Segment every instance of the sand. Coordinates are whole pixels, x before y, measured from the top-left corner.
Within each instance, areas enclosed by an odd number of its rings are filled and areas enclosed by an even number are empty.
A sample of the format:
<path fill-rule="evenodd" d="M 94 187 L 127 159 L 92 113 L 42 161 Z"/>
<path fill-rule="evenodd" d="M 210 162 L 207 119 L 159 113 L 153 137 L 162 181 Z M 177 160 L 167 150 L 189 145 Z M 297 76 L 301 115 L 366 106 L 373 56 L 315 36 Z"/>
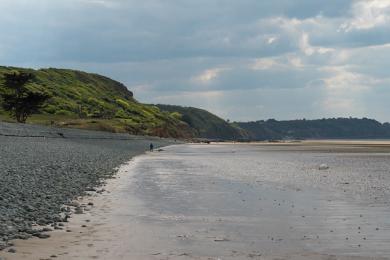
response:
<path fill-rule="evenodd" d="M 261 163 L 267 163 L 267 155 L 274 157 L 280 156 L 280 144 L 269 146 L 260 144 L 244 145 L 215 144 L 211 145 L 192 145 L 172 146 L 161 152 L 150 153 L 137 157 L 121 167 L 115 179 L 108 180 L 102 194 L 94 194 L 80 199 L 80 204 L 94 203 L 82 214 L 74 214 L 63 230 L 49 232 L 51 238 L 14 241 L 16 253 L 0 252 L 0 256 L 7 260 L 26 259 L 263 259 L 357 259 L 389 259 L 390 253 L 386 246 L 390 242 L 389 223 L 386 219 L 390 216 L 388 205 L 377 202 L 369 196 L 353 197 L 361 191 L 345 192 L 338 186 L 327 186 L 327 182 L 319 182 L 324 188 L 309 187 L 310 175 L 307 182 L 282 182 L 278 179 L 273 180 L 246 172 L 245 177 L 236 178 L 234 164 L 228 164 L 249 147 L 259 146 L 263 156 Z M 335 143 L 317 142 L 294 145 L 282 149 L 282 155 L 288 157 L 298 151 L 323 156 L 327 154 L 368 156 L 367 151 L 382 160 L 386 160 L 390 145 L 382 142 L 368 143 Z M 332 173 L 315 169 L 315 162 L 311 173 L 323 175 Z M 299 175 L 285 177 L 299 180 Z M 297 167 L 297 173 L 302 169 L 292 164 L 288 167 Z M 230 167 L 230 172 L 222 166 Z"/>

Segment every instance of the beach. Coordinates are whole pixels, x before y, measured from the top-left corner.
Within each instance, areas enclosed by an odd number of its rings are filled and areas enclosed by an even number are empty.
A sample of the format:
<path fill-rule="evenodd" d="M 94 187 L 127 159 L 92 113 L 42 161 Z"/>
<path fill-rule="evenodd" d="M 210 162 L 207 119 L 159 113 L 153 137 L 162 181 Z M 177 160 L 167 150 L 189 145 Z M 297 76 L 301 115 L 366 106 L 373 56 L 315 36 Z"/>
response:
<path fill-rule="evenodd" d="M 45 227 L 50 224 L 66 222 L 71 213 L 70 206 L 74 205 L 73 200 L 89 192 L 101 193 L 101 185 L 115 174 L 117 167 L 134 157 L 147 151 L 151 142 L 158 146 L 174 143 L 174 140 L 163 139 L 152 137 L 133 136 L 126 134 L 119 134 L 69 129 L 20 124 L 9 124 L 1 122 L 0 128 L 0 250 L 7 248 L 9 241 L 16 239 L 27 239 L 33 237 L 47 238 L 49 234 L 42 234 L 48 230 L 59 229 L 58 225 Z"/>
<path fill-rule="evenodd" d="M 47 239 L 14 240 L 15 253 L 0 252 L 0 256 L 6 259 L 215 259 L 389 259 L 390 226 L 389 189 L 390 177 L 388 173 L 390 147 L 388 142 L 333 142 L 311 142 L 280 144 L 188 144 L 168 146 L 161 151 L 138 156 L 121 166 L 114 179 L 108 180 L 102 193 L 93 193 L 78 200 L 80 207 L 84 208 L 83 214 L 73 214 L 62 230 L 49 231 L 51 237 Z M 330 169 L 320 170 L 320 164 L 326 164 Z"/>

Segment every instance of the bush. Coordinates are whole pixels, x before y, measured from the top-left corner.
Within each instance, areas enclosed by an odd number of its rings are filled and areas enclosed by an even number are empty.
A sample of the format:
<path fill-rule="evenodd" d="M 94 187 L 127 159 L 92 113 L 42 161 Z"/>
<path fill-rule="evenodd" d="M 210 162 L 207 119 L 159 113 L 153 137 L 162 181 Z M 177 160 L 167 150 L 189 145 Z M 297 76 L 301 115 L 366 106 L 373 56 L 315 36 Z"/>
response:
<path fill-rule="evenodd" d="M 118 118 L 127 118 L 130 116 L 122 109 L 118 110 L 115 114 L 115 117 Z"/>
<path fill-rule="evenodd" d="M 47 105 L 43 110 L 45 112 L 50 114 L 54 114 L 56 113 L 56 109 L 55 106 L 51 105 Z"/>
<path fill-rule="evenodd" d="M 182 118 L 182 114 L 181 114 L 178 112 L 173 112 L 169 115 L 172 117 L 178 120 L 181 120 Z"/>
<path fill-rule="evenodd" d="M 69 116 L 73 115 L 73 113 L 69 111 L 63 110 L 59 110 L 55 112 L 55 115 Z"/>
<path fill-rule="evenodd" d="M 121 107 L 126 110 L 130 108 L 129 104 L 125 101 L 121 99 L 116 99 L 116 103 Z"/>

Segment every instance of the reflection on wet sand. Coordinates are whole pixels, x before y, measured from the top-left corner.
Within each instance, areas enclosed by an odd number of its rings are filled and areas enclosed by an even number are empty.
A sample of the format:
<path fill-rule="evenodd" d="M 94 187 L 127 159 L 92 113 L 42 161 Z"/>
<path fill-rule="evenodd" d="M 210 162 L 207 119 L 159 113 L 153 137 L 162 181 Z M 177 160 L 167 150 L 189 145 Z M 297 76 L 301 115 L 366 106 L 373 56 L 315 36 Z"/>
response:
<path fill-rule="evenodd" d="M 390 193 L 390 163 L 389 144 L 379 143 L 316 143 L 292 144 L 241 144 L 183 145 L 167 147 L 164 151 L 140 156 L 128 165 L 122 167 L 117 179 L 110 181 L 104 194 L 83 199 L 85 203 L 93 201 L 95 207 L 81 215 L 74 215 L 66 228 L 73 232 L 55 231 L 49 240 L 16 241 L 16 254 L 5 253 L 6 259 L 50 259 L 50 255 L 58 259 L 385 259 L 390 256 L 390 208 L 388 204 Z M 319 170 L 320 164 L 326 164 L 330 169 Z"/>

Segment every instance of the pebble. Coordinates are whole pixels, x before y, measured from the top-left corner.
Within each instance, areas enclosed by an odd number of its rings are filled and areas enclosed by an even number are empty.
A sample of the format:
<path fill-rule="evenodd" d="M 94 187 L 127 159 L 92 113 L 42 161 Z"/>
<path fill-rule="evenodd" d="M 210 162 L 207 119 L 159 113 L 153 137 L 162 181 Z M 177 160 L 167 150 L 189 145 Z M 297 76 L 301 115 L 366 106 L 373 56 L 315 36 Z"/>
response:
<path fill-rule="evenodd" d="M 81 207 L 77 207 L 75 210 L 75 214 L 83 214 L 84 212 L 83 208 Z"/>
<path fill-rule="evenodd" d="M 50 237 L 50 235 L 49 234 L 39 233 L 40 234 L 36 234 L 36 238 L 37 237 L 41 239 L 46 239 Z"/>
<path fill-rule="evenodd" d="M 100 186 L 101 180 L 111 177 L 115 173 L 113 169 L 137 155 L 142 153 L 148 148 L 151 139 L 147 137 L 143 139 L 129 135 L 77 130 L 73 129 L 59 129 L 48 127 L 32 125 L 14 124 L 0 122 L 0 177 L 1 182 L 0 189 L 0 241 L 7 241 L 14 239 L 26 239 L 36 232 L 31 230 L 35 223 L 44 226 L 59 222 L 66 222 L 70 215 L 59 215 L 71 211 L 69 207 L 63 205 L 81 206 L 78 202 L 72 200 L 85 194 L 86 189 L 98 190 L 94 187 Z M 20 138 L 1 135 L 2 133 L 18 135 L 46 136 L 52 138 Z M 164 139 L 152 140 L 156 146 L 167 145 L 174 142 Z M 60 138 L 58 132 L 62 133 L 68 138 Z M 7 247 L 0 242 L 0 249 Z M 96 138 L 91 140 L 83 137 Z M 99 193 L 105 190 L 100 188 Z M 93 206 L 91 201 L 88 205 Z"/>
<path fill-rule="evenodd" d="M 330 167 L 326 164 L 322 164 L 319 166 L 319 170 L 328 170 L 329 168 Z"/>

